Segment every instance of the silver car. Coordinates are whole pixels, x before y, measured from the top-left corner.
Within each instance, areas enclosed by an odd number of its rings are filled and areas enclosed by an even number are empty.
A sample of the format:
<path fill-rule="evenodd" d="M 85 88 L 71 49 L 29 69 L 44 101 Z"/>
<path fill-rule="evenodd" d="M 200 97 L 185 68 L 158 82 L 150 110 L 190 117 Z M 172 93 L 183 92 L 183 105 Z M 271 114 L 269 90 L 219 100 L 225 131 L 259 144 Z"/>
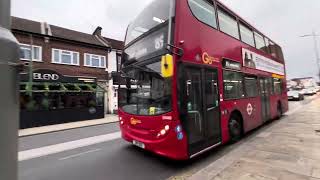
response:
<path fill-rule="evenodd" d="M 297 100 L 299 101 L 304 100 L 304 96 L 303 92 L 300 91 L 302 90 L 295 89 L 291 89 L 287 92 L 288 100 Z"/>

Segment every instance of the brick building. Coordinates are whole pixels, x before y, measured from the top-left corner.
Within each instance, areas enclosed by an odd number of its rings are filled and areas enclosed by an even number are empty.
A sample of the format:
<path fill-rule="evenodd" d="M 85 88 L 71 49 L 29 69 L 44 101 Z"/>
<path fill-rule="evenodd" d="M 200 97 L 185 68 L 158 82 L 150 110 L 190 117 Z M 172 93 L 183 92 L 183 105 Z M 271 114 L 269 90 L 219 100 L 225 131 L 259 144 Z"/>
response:
<path fill-rule="evenodd" d="M 37 93 L 48 94 L 47 90 L 51 92 L 48 84 L 59 83 L 61 87 L 58 87 L 59 90 L 63 89 L 65 91 L 59 93 L 69 94 L 70 91 L 66 88 L 67 84 L 74 84 L 73 91 L 74 101 L 81 99 L 79 94 L 85 91 L 79 87 L 83 85 L 89 87 L 93 90 L 98 88 L 104 92 L 103 103 L 104 101 L 103 112 L 106 113 L 114 112 L 117 107 L 117 96 L 116 89 L 113 85 L 110 77 L 111 71 L 116 71 L 120 60 L 121 52 L 123 46 L 123 42 L 104 37 L 101 34 L 102 28 L 98 26 L 92 34 L 88 34 L 56 26 L 43 22 L 38 22 L 20 18 L 12 17 L 12 32 L 18 40 L 21 46 L 21 61 L 31 64 L 30 62 L 32 58 L 32 68 L 28 68 L 21 74 L 26 75 L 22 78 L 25 81 L 21 93 L 26 93 L 30 84 L 30 80 L 29 75 L 32 70 L 33 74 L 33 80 L 38 82 L 32 82 L 34 88 L 37 83 L 43 84 L 43 89 L 36 88 L 30 89 L 31 93 L 37 89 Z M 56 105 L 50 109 L 53 105 L 56 97 L 46 98 L 45 103 L 40 100 L 32 103 L 35 104 L 46 104 L 45 110 L 51 111 L 58 109 Z M 53 82 L 54 79 L 51 79 L 47 82 L 42 79 L 50 78 L 53 73 L 63 77 L 64 82 Z M 83 118 L 93 118 L 102 117 L 101 116 L 83 116 Z M 94 89 L 92 84 L 85 84 L 95 82 Z M 68 104 L 61 100 L 60 104 Z M 84 105 L 78 101 L 79 107 Z M 45 109 L 40 108 L 41 112 Z M 35 113 L 32 113 L 32 119 Z M 73 115 L 68 118 L 73 118 Z M 37 76 L 35 77 L 35 71 Z M 61 105 L 63 108 L 65 105 Z M 58 123 L 55 119 L 55 123 Z"/>

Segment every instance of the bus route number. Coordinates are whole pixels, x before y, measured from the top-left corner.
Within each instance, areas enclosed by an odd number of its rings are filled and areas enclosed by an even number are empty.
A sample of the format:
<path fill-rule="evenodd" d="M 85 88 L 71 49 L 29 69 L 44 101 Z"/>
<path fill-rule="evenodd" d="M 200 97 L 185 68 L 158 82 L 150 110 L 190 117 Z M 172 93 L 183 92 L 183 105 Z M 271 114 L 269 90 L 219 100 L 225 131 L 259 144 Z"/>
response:
<path fill-rule="evenodd" d="M 155 49 L 157 49 L 158 50 L 163 48 L 164 44 L 164 35 L 161 35 L 161 36 L 155 39 Z"/>

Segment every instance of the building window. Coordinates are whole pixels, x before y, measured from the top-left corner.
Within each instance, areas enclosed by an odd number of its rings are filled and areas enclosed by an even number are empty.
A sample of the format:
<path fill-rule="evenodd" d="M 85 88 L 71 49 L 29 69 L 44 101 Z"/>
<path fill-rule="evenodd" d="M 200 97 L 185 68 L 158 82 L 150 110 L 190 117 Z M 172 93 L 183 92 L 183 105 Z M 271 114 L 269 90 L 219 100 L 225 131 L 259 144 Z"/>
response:
<path fill-rule="evenodd" d="M 20 58 L 21 60 L 25 60 L 30 61 L 31 59 L 31 45 L 25 44 L 20 44 Z M 32 47 L 33 51 L 33 56 L 32 61 L 36 61 L 41 62 L 42 60 L 42 47 L 33 45 Z"/>
<path fill-rule="evenodd" d="M 85 53 L 84 56 L 84 65 L 90 67 L 102 68 L 106 68 L 106 58 L 105 56 L 90 54 Z"/>
<path fill-rule="evenodd" d="M 238 26 L 237 20 L 233 17 L 229 15 L 221 10 L 218 10 L 218 15 L 220 30 L 225 33 L 237 39 L 239 39 L 239 35 Z"/>
<path fill-rule="evenodd" d="M 70 51 L 66 50 L 56 49 L 52 49 L 52 63 L 62 64 L 71 65 L 80 65 L 79 62 L 79 52 Z"/>
<path fill-rule="evenodd" d="M 240 99 L 240 98 L 244 97 L 243 88 L 242 78 L 242 74 L 238 72 L 229 71 L 225 71 L 223 72 L 224 90 L 224 98 L 227 99 Z"/>
<path fill-rule="evenodd" d="M 189 0 L 189 5 L 192 12 L 197 19 L 202 22 L 210 26 L 215 28 L 217 27 L 215 15 L 215 10 L 213 6 L 208 3 L 210 2 L 203 0 Z"/>
<path fill-rule="evenodd" d="M 119 53 L 116 54 L 117 64 L 117 72 L 120 72 L 122 62 L 121 61 L 121 54 Z"/>
<path fill-rule="evenodd" d="M 241 24 L 240 23 L 240 28 L 241 38 L 242 42 L 246 43 L 254 47 L 255 46 L 254 41 L 253 31 L 248 28 L 245 26 Z"/>
<path fill-rule="evenodd" d="M 244 80 L 245 87 L 246 97 L 250 97 L 249 98 L 253 97 L 257 97 L 258 95 L 258 89 L 257 78 L 255 77 L 245 77 Z"/>

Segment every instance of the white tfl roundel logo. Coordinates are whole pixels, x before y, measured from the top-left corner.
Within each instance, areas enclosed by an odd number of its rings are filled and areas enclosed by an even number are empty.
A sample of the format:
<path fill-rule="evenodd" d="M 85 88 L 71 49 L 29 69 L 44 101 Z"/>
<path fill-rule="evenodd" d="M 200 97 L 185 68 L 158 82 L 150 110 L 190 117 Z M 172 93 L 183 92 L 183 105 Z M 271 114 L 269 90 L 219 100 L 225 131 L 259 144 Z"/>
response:
<path fill-rule="evenodd" d="M 249 103 L 247 106 L 247 112 L 249 116 L 251 116 L 253 112 L 253 108 L 251 104 Z"/>

